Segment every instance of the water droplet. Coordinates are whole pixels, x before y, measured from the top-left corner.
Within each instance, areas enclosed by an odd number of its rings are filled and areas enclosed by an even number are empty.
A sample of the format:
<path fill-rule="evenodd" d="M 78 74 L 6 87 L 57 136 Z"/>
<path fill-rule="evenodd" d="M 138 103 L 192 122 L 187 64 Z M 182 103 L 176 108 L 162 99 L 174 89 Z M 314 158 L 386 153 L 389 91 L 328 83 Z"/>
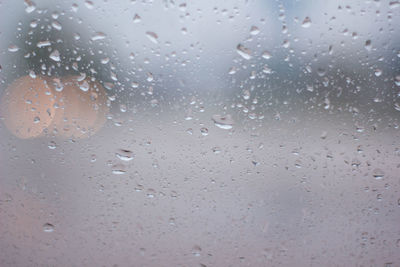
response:
<path fill-rule="evenodd" d="M 398 8 L 400 5 L 400 1 L 391 1 L 389 4 L 389 8 L 392 9 Z"/>
<path fill-rule="evenodd" d="M 118 175 L 127 173 L 126 172 L 126 167 L 124 165 L 120 164 L 115 164 L 117 165 L 113 165 L 112 168 L 112 173 Z"/>
<path fill-rule="evenodd" d="M 248 100 L 250 97 L 250 91 L 249 90 L 245 90 L 243 93 L 243 99 Z"/>
<path fill-rule="evenodd" d="M 133 22 L 135 23 L 139 23 L 141 21 L 141 17 L 137 14 L 135 14 L 133 18 Z"/>
<path fill-rule="evenodd" d="M 55 228 L 53 224 L 49 223 L 45 223 L 43 226 L 43 231 L 47 233 L 55 232 L 54 231 Z"/>
<path fill-rule="evenodd" d="M 153 74 L 150 72 L 149 72 L 146 74 L 147 76 L 146 80 L 149 82 L 152 82 L 154 79 Z"/>
<path fill-rule="evenodd" d="M 92 41 L 96 41 L 105 39 L 106 38 L 106 34 L 105 34 L 102 32 L 96 32 L 91 38 Z"/>
<path fill-rule="evenodd" d="M 396 85 L 399 86 L 400 86 L 400 74 L 398 75 L 396 75 L 394 80 Z"/>
<path fill-rule="evenodd" d="M 248 60 L 252 58 L 251 53 L 252 53 L 250 49 L 247 48 L 240 44 L 238 44 L 236 48 L 237 53 L 245 59 Z"/>
<path fill-rule="evenodd" d="M 271 57 L 271 53 L 269 51 L 265 51 L 262 53 L 262 57 L 265 59 L 270 59 Z"/>
<path fill-rule="evenodd" d="M 85 0 L 85 6 L 89 9 L 93 9 L 94 7 L 94 3 L 91 1 L 87 0 L 86 2 Z"/>
<path fill-rule="evenodd" d="M 213 153 L 218 154 L 221 152 L 221 148 L 219 147 L 213 147 L 212 149 Z"/>
<path fill-rule="evenodd" d="M 306 17 L 303 21 L 301 25 L 303 28 L 308 28 L 310 27 L 312 23 L 310 18 L 308 17 Z"/>
<path fill-rule="evenodd" d="M 11 45 L 8 47 L 8 51 L 11 52 L 17 52 L 19 49 L 20 48 L 15 45 Z"/>
<path fill-rule="evenodd" d="M 378 77 L 382 75 L 382 70 L 380 69 L 375 69 L 374 73 L 376 77 Z"/>
<path fill-rule="evenodd" d="M 79 8 L 77 4 L 75 2 L 73 5 L 72 3 L 71 9 L 73 12 L 77 12 Z"/>
<path fill-rule="evenodd" d="M 119 149 L 117 153 L 116 151 L 116 154 L 115 154 L 117 158 L 123 161 L 129 161 L 133 160 L 134 156 L 133 152 L 129 150 L 121 149 Z"/>
<path fill-rule="evenodd" d="M 48 144 L 48 148 L 52 150 L 56 149 L 57 145 L 55 141 L 50 141 Z"/>
<path fill-rule="evenodd" d="M 254 36 L 260 33 L 260 32 L 259 28 L 255 26 L 251 26 L 250 30 L 250 34 Z"/>
<path fill-rule="evenodd" d="M 150 41 L 154 43 L 154 44 L 158 44 L 158 36 L 157 34 L 153 32 L 148 31 L 147 30 L 146 35 Z"/>
<path fill-rule="evenodd" d="M 192 135 L 193 133 L 193 129 L 191 128 L 189 128 L 185 131 L 189 134 Z"/>
<path fill-rule="evenodd" d="M 192 250 L 192 254 L 197 257 L 201 256 L 201 252 L 202 250 L 200 246 L 196 245 L 194 246 L 193 246 Z"/>
<path fill-rule="evenodd" d="M 154 198 L 156 193 L 157 192 L 153 189 L 151 188 L 147 190 L 147 197 L 150 198 Z"/>
<path fill-rule="evenodd" d="M 369 51 L 372 49 L 372 44 L 371 40 L 367 40 L 365 43 L 365 48 L 368 52 Z"/>
<path fill-rule="evenodd" d="M 31 13 L 36 9 L 36 5 L 33 1 L 27 0 L 24 1 L 26 6 L 25 11 L 27 13 Z"/>
<path fill-rule="evenodd" d="M 57 21 L 53 21 L 51 24 L 53 28 L 59 31 L 62 29 L 62 25 Z"/>
<path fill-rule="evenodd" d="M 29 76 L 33 79 L 37 78 L 36 77 L 36 75 L 34 71 L 32 70 L 29 71 Z"/>
<path fill-rule="evenodd" d="M 37 47 L 40 48 L 44 47 L 51 46 L 51 42 L 47 40 L 43 41 L 41 41 L 37 43 Z"/>
<path fill-rule="evenodd" d="M 398 103 L 394 103 L 394 106 L 395 110 L 400 111 L 400 104 Z"/>
<path fill-rule="evenodd" d="M 34 123 L 36 124 L 40 122 L 40 118 L 41 117 L 35 116 L 33 120 Z"/>
<path fill-rule="evenodd" d="M 384 173 L 381 169 L 377 168 L 373 170 L 372 173 L 373 177 L 377 180 L 379 180 L 383 179 L 384 175 Z"/>
<path fill-rule="evenodd" d="M 208 134 L 208 129 L 204 127 L 203 126 L 200 130 L 200 131 L 203 136 L 207 136 Z"/>
<path fill-rule="evenodd" d="M 34 20 L 30 22 L 30 27 L 32 28 L 36 28 L 38 24 L 38 21 L 36 20 Z"/>
<path fill-rule="evenodd" d="M 58 62 L 62 59 L 60 59 L 60 54 L 58 50 L 54 50 L 50 55 L 49 57 L 53 60 L 57 62 Z"/>
<path fill-rule="evenodd" d="M 79 87 L 83 92 L 87 92 L 88 91 L 90 87 L 89 83 L 85 80 L 81 83 L 79 83 Z"/>
<path fill-rule="evenodd" d="M 223 129 L 228 130 L 233 128 L 234 121 L 233 120 L 230 114 L 224 116 L 220 115 L 213 115 L 212 117 L 213 123 L 214 121 L 215 126 L 220 127 L 218 128 Z"/>

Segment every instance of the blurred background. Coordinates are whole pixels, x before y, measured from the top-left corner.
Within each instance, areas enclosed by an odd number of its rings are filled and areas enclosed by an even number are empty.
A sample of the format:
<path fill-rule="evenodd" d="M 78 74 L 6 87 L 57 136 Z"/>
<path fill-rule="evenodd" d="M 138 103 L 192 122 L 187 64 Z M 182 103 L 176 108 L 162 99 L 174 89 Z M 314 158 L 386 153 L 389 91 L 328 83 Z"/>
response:
<path fill-rule="evenodd" d="M 1 99 L 0 133 L 0 266 L 394 266 L 400 266 L 400 26 L 400 1 L 394 1 L 167 1 L 135 0 L 111 1 L 20 1 L 2 0 L 0 4 L 0 95 Z M 36 114 L 44 104 L 42 93 L 49 97 L 48 121 Z M 39 126 L 40 134 L 21 137 L 21 132 L 31 133 Z M 24 92 L 13 99 L 13 93 L 20 89 Z M 94 110 L 96 124 L 88 116 Z M 26 79 L 29 85 L 20 85 L 21 78 Z"/>

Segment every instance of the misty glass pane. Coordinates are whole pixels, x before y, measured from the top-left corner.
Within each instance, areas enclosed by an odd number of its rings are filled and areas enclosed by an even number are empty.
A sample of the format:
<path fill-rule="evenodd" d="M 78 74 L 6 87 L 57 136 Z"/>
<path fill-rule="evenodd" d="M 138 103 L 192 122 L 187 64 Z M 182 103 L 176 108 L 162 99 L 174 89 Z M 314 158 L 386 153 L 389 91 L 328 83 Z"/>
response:
<path fill-rule="evenodd" d="M 105 0 L 2 0 L 0 6 L 0 266 L 223 266 L 400 266 L 400 2 L 379 0 L 353 1 L 282 1 L 250 0 L 245 1 Z"/>

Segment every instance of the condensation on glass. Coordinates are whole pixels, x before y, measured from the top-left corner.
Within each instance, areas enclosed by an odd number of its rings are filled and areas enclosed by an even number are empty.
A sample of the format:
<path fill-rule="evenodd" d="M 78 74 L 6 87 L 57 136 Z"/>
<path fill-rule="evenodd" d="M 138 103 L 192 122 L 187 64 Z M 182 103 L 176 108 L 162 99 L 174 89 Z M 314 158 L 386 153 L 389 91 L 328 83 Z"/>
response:
<path fill-rule="evenodd" d="M 400 2 L 377 0 L 355 1 L 185 1 L 153 0 L 94 1 L 4 0 L 0 5 L 0 266 L 341 266 L 400 266 Z"/>

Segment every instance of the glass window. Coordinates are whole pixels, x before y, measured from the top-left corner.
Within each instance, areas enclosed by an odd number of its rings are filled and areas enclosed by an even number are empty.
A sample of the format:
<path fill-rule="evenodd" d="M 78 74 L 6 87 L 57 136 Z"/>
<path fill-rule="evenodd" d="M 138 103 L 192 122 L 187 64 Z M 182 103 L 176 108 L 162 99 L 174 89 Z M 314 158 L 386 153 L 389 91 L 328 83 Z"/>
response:
<path fill-rule="evenodd" d="M 400 2 L 372 0 L 360 1 L 267 1 L 263 0 L 227 1 L 81 0 L 77 1 L 47 0 L 4 1 L 0 6 L 0 266 L 358 266 L 400 266 Z"/>

